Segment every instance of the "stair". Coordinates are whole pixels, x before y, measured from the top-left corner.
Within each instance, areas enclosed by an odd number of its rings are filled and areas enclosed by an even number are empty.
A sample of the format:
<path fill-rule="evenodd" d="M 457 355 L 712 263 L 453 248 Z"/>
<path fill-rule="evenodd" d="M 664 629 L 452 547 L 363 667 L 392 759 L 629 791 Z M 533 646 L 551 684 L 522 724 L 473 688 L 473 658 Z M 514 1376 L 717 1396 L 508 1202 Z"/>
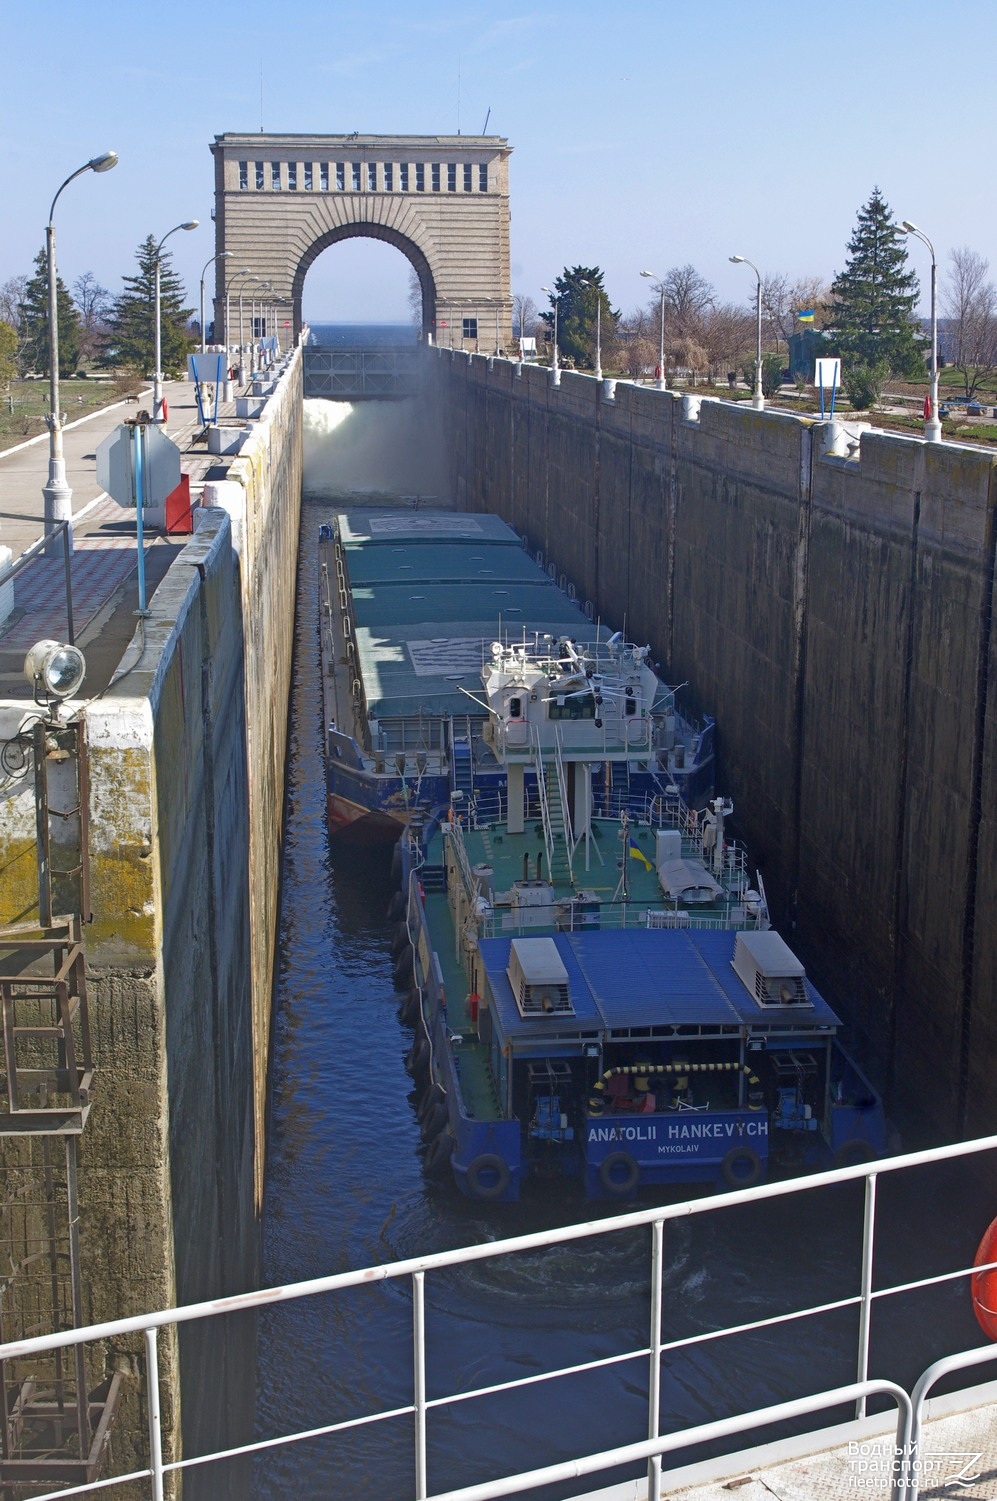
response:
<path fill-rule="evenodd" d="M 548 762 L 544 767 L 544 779 L 550 826 L 551 840 L 548 852 L 551 866 L 550 879 L 555 886 L 573 884 L 572 871 L 566 834 L 566 823 L 556 766 Z"/>
<path fill-rule="evenodd" d="M 473 797 L 474 781 L 472 751 L 469 739 L 454 737 L 451 742 L 451 763 L 452 783 L 454 790 L 460 791 L 469 800 Z"/>

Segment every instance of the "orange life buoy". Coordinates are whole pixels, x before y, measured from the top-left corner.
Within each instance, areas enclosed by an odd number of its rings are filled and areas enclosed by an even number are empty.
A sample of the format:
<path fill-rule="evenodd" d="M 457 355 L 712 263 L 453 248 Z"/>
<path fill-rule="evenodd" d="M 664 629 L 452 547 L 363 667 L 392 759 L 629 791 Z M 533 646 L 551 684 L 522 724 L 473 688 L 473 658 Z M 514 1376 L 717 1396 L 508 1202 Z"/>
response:
<path fill-rule="evenodd" d="M 997 1266 L 975 1274 L 971 1277 L 971 1289 L 974 1312 L 978 1322 L 989 1339 L 997 1341 Z M 997 1261 L 997 1217 L 988 1227 L 978 1247 L 973 1265 L 980 1266 Z"/>

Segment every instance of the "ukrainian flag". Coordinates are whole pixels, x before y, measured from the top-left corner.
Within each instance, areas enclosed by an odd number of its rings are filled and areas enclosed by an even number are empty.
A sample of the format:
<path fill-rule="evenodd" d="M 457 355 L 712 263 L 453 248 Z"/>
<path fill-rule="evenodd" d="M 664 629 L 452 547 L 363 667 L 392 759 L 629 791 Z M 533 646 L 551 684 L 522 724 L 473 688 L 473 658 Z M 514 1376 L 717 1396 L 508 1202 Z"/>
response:
<path fill-rule="evenodd" d="M 651 862 L 631 837 L 628 846 L 628 853 L 631 858 L 636 859 L 642 862 L 647 870 L 651 871 L 653 867 Z"/>
<path fill-rule="evenodd" d="M 813 324 L 815 315 L 813 310 L 805 310 L 797 313 L 798 320 L 803 323 Z"/>

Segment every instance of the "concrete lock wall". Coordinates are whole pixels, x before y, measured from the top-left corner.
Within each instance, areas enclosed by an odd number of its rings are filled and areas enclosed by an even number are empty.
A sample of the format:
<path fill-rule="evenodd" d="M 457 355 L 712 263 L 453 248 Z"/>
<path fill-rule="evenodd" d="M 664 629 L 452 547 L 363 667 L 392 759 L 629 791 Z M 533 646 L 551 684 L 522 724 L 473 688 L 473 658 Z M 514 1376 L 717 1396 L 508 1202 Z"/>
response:
<path fill-rule="evenodd" d="M 651 645 L 674 683 L 689 679 L 692 707 L 715 714 L 719 729 L 719 788 L 735 799 L 736 820 L 762 870 L 777 922 L 845 1018 L 865 1033 L 899 1091 L 943 1132 L 989 1131 L 997 1101 L 997 927 L 993 886 L 995 709 L 992 695 L 995 459 L 989 452 L 866 431 L 849 451 L 840 431 L 811 420 L 705 399 L 564 373 L 555 388 L 546 370 L 441 353 L 437 369 L 451 432 L 452 488 L 459 504 L 505 515 L 607 621 Z"/>
<path fill-rule="evenodd" d="M 90 922 L 84 928 L 95 1066 L 94 1105 L 80 1142 L 79 1175 L 84 1318 L 88 1322 L 244 1291 L 259 1284 L 265 1100 L 300 496 L 302 415 L 300 358 L 296 356 L 224 483 L 207 496 L 216 507 L 195 511 L 196 532 L 159 586 L 109 689 L 84 709 L 90 821 Z M 241 1317 L 160 1335 L 164 1454 L 167 1460 L 247 1441 L 252 1437 L 255 1378 L 255 1321 Z M 37 910 L 31 768 L 0 805 L 0 856 L 17 877 L 2 888 L 0 921 L 23 920 Z M 115 1468 L 124 1471 L 148 1463 L 141 1339 L 102 1352 L 106 1368 L 123 1370 L 129 1378 L 111 1442 Z M 184 1495 L 244 1495 L 246 1474 L 225 1465 L 187 1474 Z M 0 733 L 25 711 L 21 706 L 0 706 Z M 0 1160 L 17 1161 L 13 1145 L 0 1143 Z"/>

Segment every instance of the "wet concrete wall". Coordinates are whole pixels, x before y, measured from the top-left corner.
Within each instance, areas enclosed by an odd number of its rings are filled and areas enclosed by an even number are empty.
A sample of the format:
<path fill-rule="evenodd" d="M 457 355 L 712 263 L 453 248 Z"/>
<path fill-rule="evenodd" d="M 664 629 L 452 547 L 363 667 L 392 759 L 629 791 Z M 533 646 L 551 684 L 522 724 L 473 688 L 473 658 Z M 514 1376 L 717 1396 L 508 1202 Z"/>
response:
<path fill-rule="evenodd" d="M 90 918 L 84 929 L 96 1074 L 94 1105 L 78 1148 L 84 1323 L 239 1293 L 259 1285 L 264 1121 L 301 479 L 301 364 L 296 358 L 226 480 L 206 496 L 215 506 L 195 512 L 196 532 L 161 582 L 108 690 L 83 709 L 89 806 Z M 245 1317 L 187 1326 L 178 1341 L 169 1330 L 160 1335 L 164 1455 L 169 1460 L 251 1439 L 255 1388 L 255 1326 Z M 0 803 L 0 856 L 18 878 L 2 887 L 0 921 L 25 920 L 38 905 L 34 866 L 34 807 L 29 770 Z M 138 1337 L 96 1351 L 91 1379 L 116 1368 L 126 1375 L 124 1404 L 113 1433 L 113 1468 L 120 1472 L 148 1463 L 142 1343 Z M 221 1465 L 186 1475 L 184 1496 L 243 1495 L 247 1475 Z"/>
<path fill-rule="evenodd" d="M 866 431 L 850 450 L 822 425 L 787 415 L 563 374 L 557 388 L 544 370 L 441 353 L 439 385 L 450 425 L 453 492 L 463 507 L 496 511 L 508 519 L 603 618 L 653 646 L 671 681 L 690 680 L 688 704 L 718 717 L 720 787 L 736 799 L 736 821 L 762 869 L 775 917 L 833 1003 L 865 1037 L 907 1101 L 916 1101 L 935 1132 L 989 1131 L 997 1104 L 997 914 L 991 873 L 995 869 L 993 635 L 995 463 L 989 452 Z"/>

